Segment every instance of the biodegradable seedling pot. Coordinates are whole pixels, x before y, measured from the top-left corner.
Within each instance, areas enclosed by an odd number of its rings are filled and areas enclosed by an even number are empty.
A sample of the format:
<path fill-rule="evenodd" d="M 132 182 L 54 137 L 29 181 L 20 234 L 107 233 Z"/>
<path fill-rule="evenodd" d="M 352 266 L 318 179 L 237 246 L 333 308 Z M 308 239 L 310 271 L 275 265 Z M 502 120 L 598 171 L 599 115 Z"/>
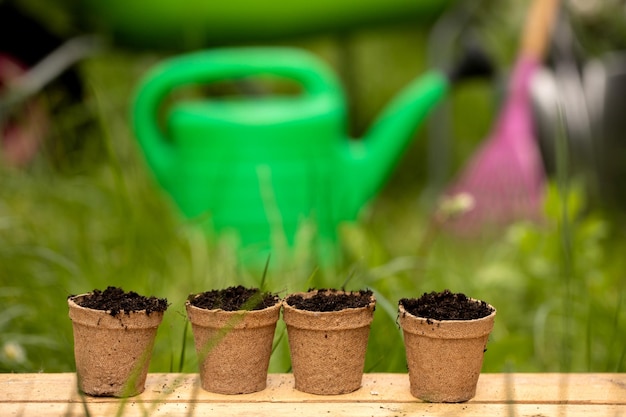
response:
<path fill-rule="evenodd" d="M 186 302 L 186 310 L 192 326 L 199 367 L 202 388 L 211 392 L 223 394 L 241 394 L 261 391 L 266 387 L 268 370 L 276 324 L 280 316 L 281 302 L 280 298 L 274 294 L 261 292 L 257 289 L 239 286 L 190 295 Z"/>
<path fill-rule="evenodd" d="M 446 290 L 440 293 L 433 292 L 416 299 L 402 299 L 399 303 L 399 324 L 403 330 L 410 383 L 411 394 L 417 398 L 430 402 L 463 402 L 474 398 L 489 335 L 493 327 L 496 309 L 483 301 L 468 298 L 462 294 L 454 294 Z"/>
<path fill-rule="evenodd" d="M 283 303 L 283 317 L 286 324 L 296 390 L 314 394 L 331 395 L 348 393 L 359 389 L 361 385 L 368 339 L 376 301 L 371 291 L 348 292 L 331 290 L 315 290 L 304 293 L 296 293 L 286 297 Z"/>
<path fill-rule="evenodd" d="M 87 395 L 122 397 L 133 396 L 143 392 L 157 329 L 167 308 L 167 300 L 141 296 L 133 292 L 126 293 L 121 288 L 109 287 L 104 291 L 94 290 L 93 292 L 68 297 L 69 315 L 73 326 L 74 348 L 78 388 Z"/>

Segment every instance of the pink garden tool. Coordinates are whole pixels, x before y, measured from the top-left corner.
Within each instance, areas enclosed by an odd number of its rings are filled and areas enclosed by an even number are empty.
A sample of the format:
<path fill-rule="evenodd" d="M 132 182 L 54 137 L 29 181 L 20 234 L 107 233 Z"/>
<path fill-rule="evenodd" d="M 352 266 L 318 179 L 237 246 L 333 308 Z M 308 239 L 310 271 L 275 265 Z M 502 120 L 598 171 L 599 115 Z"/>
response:
<path fill-rule="evenodd" d="M 541 63 L 558 9 L 558 0 L 534 0 L 526 18 L 520 49 L 509 83 L 509 88 L 504 105 L 493 131 L 456 180 L 444 193 L 445 199 L 459 199 L 466 202 L 466 209 L 455 216 L 436 220 L 446 222 L 442 226 L 461 236 L 475 236 L 488 229 L 509 224 L 514 221 L 524 219 L 535 220 L 541 218 L 541 207 L 545 176 L 540 152 L 534 136 L 530 97 L 530 86 L 532 78 Z"/>

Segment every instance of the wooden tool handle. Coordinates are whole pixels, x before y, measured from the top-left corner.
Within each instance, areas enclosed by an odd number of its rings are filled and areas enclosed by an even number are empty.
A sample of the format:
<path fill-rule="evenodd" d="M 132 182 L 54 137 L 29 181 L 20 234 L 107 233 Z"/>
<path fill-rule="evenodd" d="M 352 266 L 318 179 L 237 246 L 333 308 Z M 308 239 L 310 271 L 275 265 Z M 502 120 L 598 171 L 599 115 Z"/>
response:
<path fill-rule="evenodd" d="M 543 58 L 558 14 L 560 1 L 558 0 L 533 0 L 528 11 L 524 25 L 520 48 L 520 54 L 533 57 L 539 60 Z"/>

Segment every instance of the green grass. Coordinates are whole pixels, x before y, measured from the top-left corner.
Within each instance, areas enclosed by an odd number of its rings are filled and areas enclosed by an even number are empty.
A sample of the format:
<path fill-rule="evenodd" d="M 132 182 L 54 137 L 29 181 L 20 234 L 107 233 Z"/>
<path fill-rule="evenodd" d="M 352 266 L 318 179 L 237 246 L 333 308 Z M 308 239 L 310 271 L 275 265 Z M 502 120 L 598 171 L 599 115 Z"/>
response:
<path fill-rule="evenodd" d="M 171 305 L 158 332 L 150 370 L 197 372 L 195 351 L 183 304 L 189 293 L 238 284 L 263 287 L 283 295 L 313 287 L 371 288 L 377 295 L 378 303 L 368 348 L 366 372 L 405 372 L 404 345 L 395 317 L 398 299 L 446 288 L 488 301 L 499 310 L 485 358 L 484 371 L 626 371 L 626 348 L 620 335 L 626 334 L 625 240 L 618 232 L 623 218 L 587 204 L 585 188 L 552 184 L 546 199 L 546 223 L 541 226 L 520 222 L 493 239 L 487 237 L 468 242 L 441 233 L 420 252 L 431 202 L 423 203 L 424 177 L 412 178 L 410 171 L 424 156 L 414 154 L 425 145 L 422 135 L 383 192 L 364 211 L 358 223 L 341 225 L 342 259 L 334 268 L 318 268 L 305 254 L 303 262 L 280 265 L 272 261 L 266 275 L 241 267 L 226 238 L 216 239 L 179 216 L 174 205 L 157 189 L 143 164 L 128 126 L 129 100 L 138 78 L 159 57 L 147 54 L 132 55 L 113 51 L 85 63 L 81 70 L 89 86 L 89 100 L 55 117 L 53 139 L 33 166 L 26 170 L 1 169 L 0 176 L 0 337 L 0 372 L 74 371 L 71 324 L 67 314 L 66 296 L 114 285 L 146 295 L 167 297 Z M 269 371 L 284 372 L 290 370 L 287 339 L 282 321 L 277 328 L 276 346 Z M 83 151 L 70 155 L 55 148 L 63 139 L 84 142 Z M 463 117 L 476 118 L 461 114 L 455 122 L 463 126 Z M 481 136 L 484 124 L 475 128 Z"/>

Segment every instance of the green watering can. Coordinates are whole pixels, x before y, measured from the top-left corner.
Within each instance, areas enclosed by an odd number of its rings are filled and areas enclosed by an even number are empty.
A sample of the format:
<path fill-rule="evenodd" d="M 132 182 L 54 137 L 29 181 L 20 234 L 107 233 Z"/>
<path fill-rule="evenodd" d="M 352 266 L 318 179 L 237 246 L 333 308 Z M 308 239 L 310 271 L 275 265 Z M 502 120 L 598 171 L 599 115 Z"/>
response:
<path fill-rule="evenodd" d="M 337 77 L 327 66 L 312 54 L 299 49 L 279 47 L 242 47 L 209 50 L 171 58 L 153 68 L 139 86 L 133 110 L 134 131 L 148 164 L 159 182 L 188 219 L 210 214 L 212 228 L 218 233 L 233 229 L 239 234 L 241 248 L 255 247 L 262 258 L 268 252 L 276 251 L 274 233 L 278 228 L 288 247 L 292 247 L 302 222 L 309 220 L 316 225 L 316 238 L 320 257 L 329 262 L 337 245 L 337 229 L 340 222 L 356 220 L 360 210 L 382 187 L 429 110 L 445 96 L 450 83 L 444 73 L 431 72 L 412 82 L 386 107 L 362 140 L 353 140 L 347 136 L 346 101 Z M 210 97 L 201 100 L 180 100 L 169 107 L 163 127 L 159 123 L 158 114 L 166 98 L 178 87 L 259 78 L 268 76 L 287 80 L 301 87 L 297 95 Z"/>

